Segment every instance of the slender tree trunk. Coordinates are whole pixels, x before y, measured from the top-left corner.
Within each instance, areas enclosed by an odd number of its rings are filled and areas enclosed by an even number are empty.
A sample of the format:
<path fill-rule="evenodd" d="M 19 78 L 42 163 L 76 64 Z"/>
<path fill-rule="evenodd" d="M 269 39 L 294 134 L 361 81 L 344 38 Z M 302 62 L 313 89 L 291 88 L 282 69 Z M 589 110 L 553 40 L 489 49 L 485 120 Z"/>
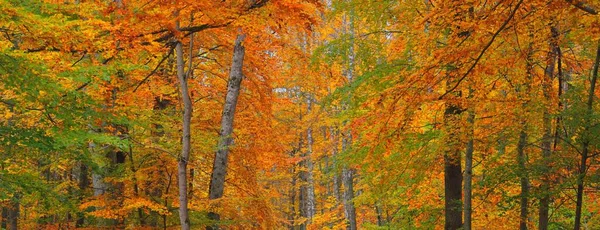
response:
<path fill-rule="evenodd" d="M 345 215 L 347 223 L 347 230 L 357 230 L 356 210 L 354 204 L 354 178 L 356 173 L 355 170 L 347 166 L 342 169 L 342 183 L 344 187 L 343 203 L 344 205 Z M 354 39 L 355 35 L 354 28 L 354 10 L 351 8 L 348 18 L 348 22 L 347 22 L 349 38 L 348 59 L 348 67 L 346 77 L 349 83 L 353 81 L 355 68 L 356 56 L 354 48 Z M 352 144 L 352 134 L 351 130 L 347 130 L 345 134 L 342 138 L 342 153 L 348 150 Z M 342 106 L 344 110 L 348 109 L 348 104 Z M 348 101 L 351 97 L 351 94 L 348 94 Z M 345 123 L 349 121 L 344 121 Z"/>
<path fill-rule="evenodd" d="M 341 199 L 341 194 L 340 190 L 341 184 L 340 177 L 338 171 L 338 165 L 336 157 L 337 154 L 338 156 L 338 148 L 339 144 L 338 140 L 339 132 L 335 127 L 331 127 L 330 129 L 331 131 L 331 135 L 330 133 L 332 144 L 333 142 L 332 155 L 332 166 L 333 176 L 332 191 L 334 198 L 335 196 L 336 201 L 340 201 Z"/>
<path fill-rule="evenodd" d="M 229 149 L 233 142 L 232 134 L 233 128 L 234 116 L 243 77 L 242 69 L 245 52 L 245 47 L 241 44 L 245 36 L 243 35 L 238 35 L 235 41 L 232 64 L 229 77 L 227 92 L 224 108 L 222 115 L 220 135 L 218 147 L 215 156 L 209 189 L 209 199 L 213 200 L 223 197 L 224 185 L 226 174 Z M 215 212 L 209 212 L 209 218 L 217 222 L 220 218 L 219 214 Z M 218 224 L 214 224 L 216 225 L 207 227 L 207 229 L 218 229 Z"/>
<path fill-rule="evenodd" d="M 529 212 L 529 176 L 527 170 L 527 155 L 525 151 L 527 144 L 527 131 L 528 123 L 527 116 L 529 113 L 528 105 L 530 100 L 529 95 L 531 91 L 531 87 L 533 76 L 533 70 L 534 64 L 532 59 L 533 51 L 531 42 L 528 49 L 527 64 L 526 68 L 527 70 L 527 77 L 524 89 L 516 89 L 527 97 L 519 99 L 525 100 L 521 105 L 524 112 L 520 113 L 525 115 L 521 117 L 520 126 L 519 138 L 517 146 L 517 160 L 519 169 L 520 185 L 521 192 L 520 195 L 520 211 L 519 230 L 528 230 L 527 223 Z M 531 33 L 529 37 L 534 37 Z"/>
<path fill-rule="evenodd" d="M 290 209 L 289 217 L 290 223 L 290 229 L 293 230 L 295 225 L 295 221 L 296 209 L 295 207 L 296 203 L 296 189 L 297 185 L 296 168 L 296 164 L 293 164 L 291 170 L 292 179 L 291 177 L 290 196 L 290 203 L 289 201 Z M 296 150 L 292 151 L 291 156 L 294 157 L 296 156 Z"/>
<path fill-rule="evenodd" d="M 79 197 L 80 201 L 84 199 L 85 197 L 85 192 L 89 186 L 88 171 L 87 165 L 84 162 L 80 162 L 79 168 L 80 168 L 79 176 L 78 180 L 79 193 L 80 191 Z M 84 213 L 77 213 L 77 215 L 76 228 L 83 227 L 83 226 L 85 222 L 85 217 Z"/>
<path fill-rule="evenodd" d="M 134 195 L 135 197 L 139 197 L 139 187 L 136 174 L 137 170 L 135 167 L 135 163 L 133 157 L 133 150 L 131 145 L 129 145 L 129 152 L 128 154 L 130 162 L 130 169 L 132 173 L 132 178 Z M 142 208 L 137 208 L 138 218 L 140 226 L 144 226 L 145 224 L 145 220 Z"/>
<path fill-rule="evenodd" d="M 381 208 L 379 204 L 375 204 L 375 209 L 377 217 L 377 226 L 381 226 L 380 227 L 384 225 L 384 222 L 382 216 Z"/>
<path fill-rule="evenodd" d="M 527 144 L 527 134 L 524 127 L 522 127 L 519 136 L 519 140 L 517 146 L 518 162 L 520 174 L 520 186 L 521 190 L 520 197 L 520 211 L 519 230 L 527 230 L 528 208 L 529 186 L 529 181 L 526 170 L 526 166 L 527 158 L 525 152 L 525 148 Z"/>
<path fill-rule="evenodd" d="M 344 187 L 343 196 L 344 213 L 346 218 L 347 224 L 346 230 L 357 230 L 356 210 L 354 204 L 354 178 L 355 170 L 346 166 L 342 170 L 342 183 Z M 351 144 L 352 138 L 349 131 L 342 141 L 342 151 L 347 151 Z"/>
<path fill-rule="evenodd" d="M 188 211 L 187 182 L 187 169 L 190 153 L 191 130 L 190 125 L 191 125 L 192 105 L 191 99 L 188 90 L 187 78 L 184 69 L 183 48 L 181 42 L 177 42 L 175 46 L 177 63 L 177 75 L 180 85 L 181 95 L 183 103 L 182 135 L 182 147 L 181 154 L 178 161 L 178 172 L 179 204 L 179 213 L 181 228 L 183 230 L 190 230 L 190 223 Z"/>
<path fill-rule="evenodd" d="M 475 115 L 474 108 L 470 108 L 468 112 L 468 116 L 467 121 L 469 126 L 468 131 L 469 140 L 468 140 L 466 148 L 465 157 L 464 195 L 464 223 L 463 230 L 471 230 L 472 214 L 472 193 L 473 159 L 474 145 L 473 140 L 474 136 L 474 121 Z M 473 92 L 470 88 L 470 98 Z"/>
<path fill-rule="evenodd" d="M 307 205 L 308 205 L 307 198 L 308 191 L 307 174 L 308 174 L 306 169 L 307 167 L 307 163 L 306 159 L 298 163 L 299 171 L 299 176 L 298 174 L 300 180 L 298 197 L 299 213 L 302 218 L 308 219 L 307 210 L 308 210 Z M 303 153 L 304 133 L 301 132 L 299 135 L 298 150 L 300 154 L 300 157 L 306 158 L 306 153 Z M 299 226 L 299 230 L 306 230 L 307 228 L 308 221 L 303 221 Z M 300 120 L 302 120 L 302 114 L 300 114 Z"/>
<path fill-rule="evenodd" d="M 308 155 L 307 167 L 308 173 L 308 180 L 307 203 L 307 215 L 310 221 L 312 219 L 315 214 L 316 206 L 315 194 L 314 183 L 314 176 L 313 172 L 314 170 L 314 166 L 313 162 L 311 158 L 312 154 L 313 137 L 312 136 L 312 128 L 309 128 L 307 132 Z"/>
<path fill-rule="evenodd" d="M 306 184 L 304 185 L 303 200 L 304 204 L 303 204 L 305 217 L 308 219 L 307 223 L 311 223 L 310 222 L 315 214 L 315 207 L 316 203 L 315 199 L 314 182 L 314 177 L 313 173 L 314 169 L 312 158 L 312 149 L 314 140 L 312 134 L 312 127 L 308 127 L 306 134 L 307 136 L 307 150 L 304 161 L 306 169 L 304 181 Z M 310 113 L 312 109 L 312 102 L 310 98 L 307 101 L 307 112 Z"/>
<path fill-rule="evenodd" d="M 596 57 L 589 90 L 587 105 L 587 109 L 585 117 L 584 129 L 582 146 L 581 161 L 577 178 L 577 189 L 576 208 L 576 212 L 574 228 L 575 230 L 579 230 L 581 227 L 581 217 L 583 201 L 584 189 L 584 179 L 586 174 L 587 166 L 587 161 L 589 157 L 589 152 L 591 135 L 590 130 L 592 123 L 591 117 L 593 114 L 593 107 L 595 92 L 595 87 L 598 75 L 599 68 L 600 62 L 600 40 L 597 49 Z"/>
<path fill-rule="evenodd" d="M 185 72 L 186 81 L 194 76 L 193 70 L 194 70 L 193 66 L 194 50 L 194 34 L 193 32 L 190 36 L 188 60 L 188 69 L 186 73 Z M 190 176 L 188 187 L 189 185 L 188 192 L 188 203 L 189 201 L 190 203 L 193 198 L 193 190 L 194 170 L 192 167 L 189 171 L 189 178 Z M 190 13 L 190 24 L 193 24 L 194 20 L 194 16 L 193 13 Z M 190 107 L 192 106 L 190 100 Z"/>
<path fill-rule="evenodd" d="M 354 182 L 353 183 L 354 177 L 354 169 L 345 168 L 342 172 L 342 179 L 344 187 L 344 204 L 345 216 L 348 223 L 346 229 L 349 230 L 357 230 L 356 210 L 354 204 L 354 190 L 353 186 Z"/>
<path fill-rule="evenodd" d="M 551 161 L 552 145 L 553 138 L 552 137 L 552 118 L 548 107 L 545 107 L 543 114 L 543 138 L 541 146 L 542 150 L 543 167 L 542 172 L 542 183 L 540 187 L 541 194 L 538 217 L 539 215 L 539 223 L 538 225 L 540 230 L 547 230 L 549 222 L 549 207 L 551 199 L 550 196 L 550 182 L 549 177 Z M 548 104 L 551 100 L 552 82 L 555 71 L 554 67 L 556 62 L 556 54 L 555 52 L 557 45 L 556 45 L 558 33 L 556 32 L 554 27 L 551 28 L 552 35 L 550 43 L 550 50 L 548 53 L 547 66 L 546 66 L 544 79 L 542 84 L 544 98 Z"/>

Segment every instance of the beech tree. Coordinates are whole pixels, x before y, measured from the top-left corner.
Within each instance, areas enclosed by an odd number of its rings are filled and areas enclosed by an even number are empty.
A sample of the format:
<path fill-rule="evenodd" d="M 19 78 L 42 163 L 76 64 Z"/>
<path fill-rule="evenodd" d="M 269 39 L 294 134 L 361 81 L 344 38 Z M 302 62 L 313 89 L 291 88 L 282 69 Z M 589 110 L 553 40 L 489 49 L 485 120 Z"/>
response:
<path fill-rule="evenodd" d="M 562 1 L 520 0 L 490 1 L 244 0 L 222 1 L 29 1 L 0 0 L 0 119 L 0 228 L 12 229 L 130 228 L 135 229 L 442 229 L 592 229 L 600 224 L 598 192 L 598 95 L 596 88 L 600 56 L 598 1 Z"/>

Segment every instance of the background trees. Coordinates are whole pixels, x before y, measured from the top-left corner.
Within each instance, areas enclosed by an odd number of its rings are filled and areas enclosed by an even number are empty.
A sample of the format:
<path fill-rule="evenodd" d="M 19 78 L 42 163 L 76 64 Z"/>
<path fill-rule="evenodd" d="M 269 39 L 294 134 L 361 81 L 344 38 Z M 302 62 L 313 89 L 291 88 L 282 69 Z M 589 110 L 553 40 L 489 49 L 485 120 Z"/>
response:
<path fill-rule="evenodd" d="M 597 106 L 596 94 L 598 28 L 597 1 L 368 1 L 364 0 L 322 1 L 34 1 L 0 0 L 0 82 L 0 125 L 2 226 L 7 228 L 76 227 L 220 228 L 245 229 L 441 228 L 452 229 L 574 228 L 599 226 L 597 190 Z M 245 48 L 241 71 L 230 63 L 239 47 Z M 209 191 L 214 170 L 223 172 L 215 183 L 224 189 Z M 238 93 L 237 103 L 227 103 L 228 86 Z M 229 154 L 217 154 L 227 167 L 214 167 L 215 154 L 225 150 Z"/>

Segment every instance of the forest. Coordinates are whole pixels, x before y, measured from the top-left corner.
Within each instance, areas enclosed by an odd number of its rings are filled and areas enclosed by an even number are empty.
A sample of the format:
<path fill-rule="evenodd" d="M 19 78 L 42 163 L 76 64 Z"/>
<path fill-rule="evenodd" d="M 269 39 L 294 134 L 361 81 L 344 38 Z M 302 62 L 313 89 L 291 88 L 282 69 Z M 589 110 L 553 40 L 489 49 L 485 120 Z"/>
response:
<path fill-rule="evenodd" d="M 600 60 L 600 0 L 111 0 L 0 0 L 0 229 L 293 229 L 444 229 L 448 230 L 495 229 L 600 229 L 600 91 L 596 89 Z"/>

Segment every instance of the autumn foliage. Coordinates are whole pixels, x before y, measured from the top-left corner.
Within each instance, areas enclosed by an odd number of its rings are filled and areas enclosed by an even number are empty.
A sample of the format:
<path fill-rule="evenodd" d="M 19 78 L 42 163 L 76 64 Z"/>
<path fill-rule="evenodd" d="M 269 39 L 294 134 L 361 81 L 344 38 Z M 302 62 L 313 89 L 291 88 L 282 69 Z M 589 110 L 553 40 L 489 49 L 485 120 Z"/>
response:
<path fill-rule="evenodd" d="M 165 1 L 119 0 L 0 0 L 0 183 L 1 229 L 69 229 L 73 228 L 164 229 L 185 228 L 180 222 L 182 194 L 186 195 L 190 229 L 596 229 L 600 224 L 599 174 L 600 116 L 596 82 L 600 57 L 600 1 L 555 0 L 445 1 L 297 0 Z M 225 147 L 228 151 L 223 195 L 215 199 L 208 199 L 216 154 Z M 232 68 L 236 44 L 244 49 L 240 94 L 231 106 Z M 184 111 L 191 112 L 189 158 L 182 156 L 186 141 Z M 236 109 L 231 124 L 223 123 L 227 105 Z M 233 125 L 232 135 L 223 136 L 223 126 Z M 177 174 L 185 162 L 184 178 Z M 184 106 L 187 95 L 191 101 L 190 109 Z M 223 147 L 225 138 L 232 138 L 232 143 Z M 188 95 L 181 92 L 185 81 Z"/>

